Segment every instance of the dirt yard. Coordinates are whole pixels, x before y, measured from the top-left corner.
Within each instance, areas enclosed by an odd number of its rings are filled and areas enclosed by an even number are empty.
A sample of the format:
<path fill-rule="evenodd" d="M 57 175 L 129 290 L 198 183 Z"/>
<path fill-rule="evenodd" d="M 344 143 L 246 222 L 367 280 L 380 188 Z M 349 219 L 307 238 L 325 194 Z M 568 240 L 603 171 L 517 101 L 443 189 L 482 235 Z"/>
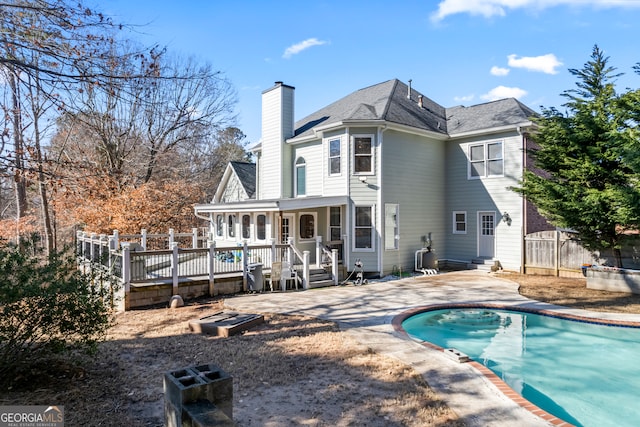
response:
<path fill-rule="evenodd" d="M 304 317 L 267 316 L 264 324 L 243 334 L 229 338 L 209 337 L 188 332 L 188 321 L 214 312 L 220 308 L 220 300 L 202 300 L 178 309 L 158 308 L 121 313 L 96 358 L 85 362 L 82 368 L 59 362 L 47 364 L 20 381 L 21 387 L 0 392 L 0 405 L 37 404 L 41 405 L 62 404 L 65 409 L 67 426 L 163 426 L 163 403 L 162 374 L 167 371 L 214 361 L 234 377 L 234 418 L 239 426 L 463 426 L 454 414 L 430 389 L 421 376 L 405 365 L 371 352 L 351 339 L 332 323 Z M 504 274 L 500 277 L 520 282 L 522 294 L 531 298 L 556 304 L 595 310 L 640 313 L 640 296 L 586 290 L 584 280 Z"/>

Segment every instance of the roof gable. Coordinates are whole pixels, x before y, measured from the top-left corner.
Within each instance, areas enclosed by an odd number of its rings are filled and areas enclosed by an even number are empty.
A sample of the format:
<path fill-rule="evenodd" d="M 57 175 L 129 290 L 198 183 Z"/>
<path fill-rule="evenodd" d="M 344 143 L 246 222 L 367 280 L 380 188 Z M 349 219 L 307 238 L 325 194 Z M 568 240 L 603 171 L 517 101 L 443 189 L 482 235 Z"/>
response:
<path fill-rule="evenodd" d="M 232 161 L 230 164 L 249 198 L 254 198 L 255 194 L 256 186 L 256 165 L 253 163 L 242 162 Z"/>

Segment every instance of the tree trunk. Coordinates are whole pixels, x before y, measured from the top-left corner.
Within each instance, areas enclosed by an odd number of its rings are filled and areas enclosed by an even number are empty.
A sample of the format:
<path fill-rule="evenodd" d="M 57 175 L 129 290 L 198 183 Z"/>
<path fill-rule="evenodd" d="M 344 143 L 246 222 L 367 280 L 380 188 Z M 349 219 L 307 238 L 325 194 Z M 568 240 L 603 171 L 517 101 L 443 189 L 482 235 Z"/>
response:
<path fill-rule="evenodd" d="M 27 215 L 27 196 L 26 192 L 27 188 L 26 180 L 24 172 L 24 146 L 22 138 L 22 129 L 21 110 L 19 86 L 16 80 L 16 76 L 13 71 L 9 73 L 9 82 L 11 90 L 12 102 L 12 121 L 14 137 L 14 185 L 16 201 L 16 234 L 17 242 L 21 242 L 20 224 L 20 220 Z"/>

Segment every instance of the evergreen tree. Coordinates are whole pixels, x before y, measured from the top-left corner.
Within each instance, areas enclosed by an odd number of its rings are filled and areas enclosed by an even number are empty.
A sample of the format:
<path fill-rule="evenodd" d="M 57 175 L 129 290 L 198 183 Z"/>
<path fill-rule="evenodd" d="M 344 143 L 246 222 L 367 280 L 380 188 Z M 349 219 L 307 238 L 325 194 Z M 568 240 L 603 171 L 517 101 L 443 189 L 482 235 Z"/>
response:
<path fill-rule="evenodd" d="M 569 100 L 564 105 L 568 111 L 564 115 L 555 108 L 543 109 L 542 115 L 535 119 L 539 129 L 532 135 L 535 148 L 529 151 L 537 170 L 526 171 L 520 187 L 514 190 L 526 196 L 550 222 L 557 226 L 571 229 L 577 232 L 584 246 L 592 250 L 613 249 L 617 267 L 622 267 L 620 248 L 626 231 L 637 228 L 640 223 L 640 140 L 638 132 L 638 120 L 640 116 L 640 92 L 630 90 L 620 95 L 615 91 L 615 80 L 619 76 L 597 44 L 593 49 L 590 60 L 580 69 L 569 69 L 570 73 L 577 77 L 576 89 L 565 91 L 562 95 Z"/>

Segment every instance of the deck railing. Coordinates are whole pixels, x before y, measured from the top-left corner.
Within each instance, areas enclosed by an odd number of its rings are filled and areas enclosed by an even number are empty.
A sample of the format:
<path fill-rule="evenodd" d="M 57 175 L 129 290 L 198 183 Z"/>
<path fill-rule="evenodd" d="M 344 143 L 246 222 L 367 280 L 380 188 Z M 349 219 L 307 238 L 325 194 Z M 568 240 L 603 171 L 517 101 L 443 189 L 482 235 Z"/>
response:
<path fill-rule="evenodd" d="M 293 244 L 291 239 L 288 244 L 277 244 L 273 242 L 262 245 L 249 245 L 245 243 L 234 246 L 216 246 L 215 242 L 210 240 L 202 247 L 200 238 L 195 228 L 192 233 L 175 233 L 171 230 L 165 236 L 170 249 L 150 250 L 148 246 L 150 236 L 157 237 L 144 232 L 138 235 L 119 235 L 117 231 L 108 236 L 92 233 L 78 232 L 76 245 L 79 265 L 85 268 L 89 265 L 99 265 L 124 284 L 125 296 L 129 293 L 131 284 L 171 283 L 176 294 L 180 282 L 186 280 L 209 280 L 209 292 L 213 295 L 213 288 L 216 277 L 242 276 L 245 290 L 250 269 L 254 266 L 261 265 L 263 270 L 270 271 L 273 262 L 285 261 L 293 265 L 302 265 L 301 275 L 303 288 L 307 288 L 309 281 L 309 261 L 310 255 L 308 251 L 300 252 Z M 322 239 L 317 238 L 316 263 L 319 268 L 328 259 L 336 284 L 338 279 L 337 272 L 338 255 L 336 250 L 328 251 L 322 244 Z M 180 243 L 176 237 L 184 237 L 191 236 L 190 247 L 180 247 Z"/>

